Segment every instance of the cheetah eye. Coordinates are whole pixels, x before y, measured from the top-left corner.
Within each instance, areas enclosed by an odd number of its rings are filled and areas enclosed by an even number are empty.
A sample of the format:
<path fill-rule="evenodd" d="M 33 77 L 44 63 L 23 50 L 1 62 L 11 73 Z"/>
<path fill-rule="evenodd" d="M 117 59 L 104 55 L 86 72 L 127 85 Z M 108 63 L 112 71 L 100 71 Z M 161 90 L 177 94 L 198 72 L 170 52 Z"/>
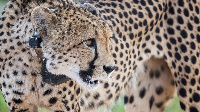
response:
<path fill-rule="evenodd" d="M 84 40 L 84 44 L 89 47 L 95 47 L 96 46 L 96 42 L 95 39 L 89 39 L 85 41 Z"/>

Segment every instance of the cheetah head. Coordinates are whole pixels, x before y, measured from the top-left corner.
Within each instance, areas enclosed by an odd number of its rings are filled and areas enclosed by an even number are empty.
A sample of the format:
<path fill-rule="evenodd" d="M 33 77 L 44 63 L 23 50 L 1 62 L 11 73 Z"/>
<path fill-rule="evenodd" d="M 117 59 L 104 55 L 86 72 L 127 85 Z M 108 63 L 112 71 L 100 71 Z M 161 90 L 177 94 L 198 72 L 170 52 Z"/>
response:
<path fill-rule="evenodd" d="M 81 7 L 77 7 L 69 5 L 70 6 L 54 8 L 56 9 L 53 11 L 45 7 L 39 6 L 34 9 L 31 14 L 31 20 L 34 28 L 37 33 L 42 37 L 43 41 L 41 46 L 42 48 L 43 54 L 46 60 L 46 70 L 52 74 L 59 75 L 64 75 L 76 81 L 83 87 L 87 89 L 89 88 L 93 89 L 98 87 L 99 81 L 104 78 L 108 78 L 110 74 L 111 74 L 115 67 L 114 62 L 110 53 L 109 42 L 110 37 L 112 37 L 112 32 L 107 24 L 97 16 L 97 13 L 93 14 L 85 8 Z"/>

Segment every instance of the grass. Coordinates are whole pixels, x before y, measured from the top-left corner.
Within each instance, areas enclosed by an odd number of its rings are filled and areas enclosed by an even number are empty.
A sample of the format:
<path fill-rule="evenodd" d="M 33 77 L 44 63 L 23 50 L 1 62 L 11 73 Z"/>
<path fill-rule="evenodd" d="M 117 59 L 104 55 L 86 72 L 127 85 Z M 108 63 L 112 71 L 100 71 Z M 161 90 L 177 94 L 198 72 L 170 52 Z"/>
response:
<path fill-rule="evenodd" d="M 5 102 L 2 94 L 0 90 L 0 112 L 8 112 L 8 110 L 7 106 Z"/>
<path fill-rule="evenodd" d="M 164 112 L 181 112 L 179 101 L 178 97 L 176 96 L 167 107 Z M 0 112 L 9 112 L 9 111 L 6 104 L 2 94 L 0 90 Z M 126 111 L 124 110 L 123 97 L 121 101 L 122 102 L 120 102 L 113 106 L 115 107 L 112 108 L 112 112 L 122 112 Z M 3 8 L 7 2 L 7 0 L 0 0 L 0 13 L 3 9 Z M 48 112 L 44 109 L 43 109 L 39 108 L 39 112 Z M 101 111 L 100 109 L 100 112 L 104 112 L 103 108 Z"/>

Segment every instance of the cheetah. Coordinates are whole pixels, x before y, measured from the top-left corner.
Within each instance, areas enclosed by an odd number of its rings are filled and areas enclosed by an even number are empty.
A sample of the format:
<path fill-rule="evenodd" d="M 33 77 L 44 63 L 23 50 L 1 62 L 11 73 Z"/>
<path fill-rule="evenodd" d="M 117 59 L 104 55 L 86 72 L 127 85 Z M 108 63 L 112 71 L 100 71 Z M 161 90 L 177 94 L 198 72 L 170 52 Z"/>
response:
<path fill-rule="evenodd" d="M 78 3 L 66 0 L 10 0 L 2 13 L 0 21 L 0 44 L 1 48 L 0 57 L 0 66 L 1 70 L 0 79 L 0 83 L 3 94 L 10 111 L 22 112 L 23 111 L 38 112 L 37 107 L 43 107 L 56 112 L 77 111 L 94 111 L 101 107 L 105 107 L 109 108 L 119 99 L 120 95 L 124 95 L 125 110 L 128 112 L 136 111 L 137 112 L 162 112 L 167 104 L 177 91 L 182 111 L 187 112 L 200 112 L 200 95 L 199 88 L 200 79 L 199 75 L 200 63 L 199 57 L 200 47 L 200 34 L 199 13 L 200 1 L 194 0 L 139 0 L 91 0 Z M 31 48 L 29 44 L 30 38 L 35 36 L 42 38 L 41 48 Z M 38 51 L 42 52 L 40 57 Z"/>

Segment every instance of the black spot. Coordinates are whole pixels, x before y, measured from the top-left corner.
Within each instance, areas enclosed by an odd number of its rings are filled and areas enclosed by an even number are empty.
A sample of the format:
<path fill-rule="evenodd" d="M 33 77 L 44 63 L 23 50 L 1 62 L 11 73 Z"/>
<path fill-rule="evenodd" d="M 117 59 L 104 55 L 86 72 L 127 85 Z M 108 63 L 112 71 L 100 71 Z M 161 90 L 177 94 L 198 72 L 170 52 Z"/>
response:
<path fill-rule="evenodd" d="M 183 44 L 180 45 L 181 50 L 183 53 L 187 52 L 187 47 Z"/>
<path fill-rule="evenodd" d="M 24 95 L 24 93 L 20 91 L 14 90 L 13 89 L 13 93 L 19 95 Z"/>
<path fill-rule="evenodd" d="M 133 33 L 132 32 L 131 34 L 130 32 L 129 37 L 132 41 L 134 37 Z"/>
<path fill-rule="evenodd" d="M 199 70 L 197 69 L 195 69 L 195 74 L 198 75 L 199 74 Z"/>
<path fill-rule="evenodd" d="M 51 99 L 50 97 L 49 103 L 51 104 L 55 104 L 57 102 L 57 98 L 56 97 L 52 97 Z"/>
<path fill-rule="evenodd" d="M 89 108 L 94 108 L 95 105 L 94 102 L 89 102 Z"/>
<path fill-rule="evenodd" d="M 31 91 L 35 91 L 35 88 L 32 84 Z"/>
<path fill-rule="evenodd" d="M 134 98 L 132 94 L 130 97 L 129 103 L 132 104 L 134 102 Z"/>
<path fill-rule="evenodd" d="M 176 40 L 174 38 L 170 38 L 170 42 L 173 44 L 176 44 Z"/>
<path fill-rule="evenodd" d="M 12 101 L 17 104 L 20 104 L 24 102 L 22 100 L 17 98 L 13 98 Z"/>
<path fill-rule="evenodd" d="M 134 25 L 134 29 L 138 29 L 138 24 L 136 22 Z"/>
<path fill-rule="evenodd" d="M 65 87 L 63 87 L 63 91 L 66 91 L 68 89 Z"/>
<path fill-rule="evenodd" d="M 4 52 L 5 54 L 9 54 L 11 52 L 9 50 L 5 49 Z"/>
<path fill-rule="evenodd" d="M 151 111 L 151 109 L 155 99 L 154 98 L 152 95 L 149 101 L 149 106 Z"/>
<path fill-rule="evenodd" d="M 199 102 L 200 100 L 200 95 L 197 93 L 193 93 L 192 97 L 195 102 Z"/>
<path fill-rule="evenodd" d="M 163 73 L 165 69 L 163 65 L 161 66 L 161 70 Z"/>
<path fill-rule="evenodd" d="M 163 94 L 164 89 L 163 91 L 163 88 L 160 86 L 156 88 L 156 92 L 159 96 L 162 92 Z"/>
<path fill-rule="evenodd" d="M 180 54 L 176 52 L 175 55 L 176 59 L 180 61 L 181 59 L 181 55 Z"/>
<path fill-rule="evenodd" d="M 21 85 L 23 84 L 23 81 L 16 81 L 16 84 Z"/>
<path fill-rule="evenodd" d="M 187 38 L 188 35 L 186 31 L 184 30 L 183 29 L 180 33 L 183 38 Z"/>
<path fill-rule="evenodd" d="M 62 56 L 59 56 L 58 59 L 62 59 Z"/>
<path fill-rule="evenodd" d="M 160 36 L 156 36 L 156 38 L 160 43 L 161 41 L 161 37 Z"/>
<path fill-rule="evenodd" d="M 176 65 L 174 61 L 172 61 L 172 64 L 173 68 L 176 68 Z M 175 74 L 176 74 L 176 73 L 175 72 Z"/>
<path fill-rule="evenodd" d="M 195 78 L 192 78 L 190 81 L 191 85 L 194 86 L 196 82 Z"/>
<path fill-rule="evenodd" d="M 184 22 L 183 18 L 180 16 L 179 17 L 178 15 L 177 20 L 179 24 L 183 24 Z"/>
<path fill-rule="evenodd" d="M 159 44 L 158 43 L 157 47 L 159 50 L 163 50 L 162 46 Z"/>
<path fill-rule="evenodd" d="M 92 97 L 97 100 L 100 96 L 100 95 L 101 94 L 97 93 Z"/>
<path fill-rule="evenodd" d="M 129 23 L 132 24 L 133 24 L 133 19 L 131 18 L 129 18 Z"/>
<path fill-rule="evenodd" d="M 156 103 L 156 107 L 159 108 L 163 105 L 163 102 L 158 102 L 160 103 Z"/>
<path fill-rule="evenodd" d="M 131 5 L 127 2 L 125 2 L 125 4 L 127 8 L 131 8 Z"/>
<path fill-rule="evenodd" d="M 19 41 L 18 43 L 17 41 L 17 45 L 20 46 L 23 44 Z"/>
<path fill-rule="evenodd" d="M 191 30 L 192 32 L 193 28 L 192 24 L 188 22 L 187 26 L 189 30 Z"/>
<path fill-rule="evenodd" d="M 140 2 L 137 0 L 133 0 L 134 3 L 137 4 Z"/>
<path fill-rule="evenodd" d="M 169 13 L 172 14 L 174 14 L 174 8 L 172 7 L 169 8 Z"/>
<path fill-rule="evenodd" d="M 188 96 L 186 94 L 186 90 L 184 88 L 180 88 L 179 92 L 180 96 L 184 97 Z"/>
<path fill-rule="evenodd" d="M 146 6 L 146 1 L 142 0 L 140 0 L 140 4 L 144 6 Z"/>
<path fill-rule="evenodd" d="M 196 64 L 196 57 L 194 56 L 191 57 L 191 62 L 194 64 Z"/>
<path fill-rule="evenodd" d="M 113 2 L 111 2 L 111 4 L 115 9 L 117 5 L 117 4 Z"/>
<path fill-rule="evenodd" d="M 0 29 L 4 28 L 3 27 L 3 24 L 0 24 Z"/>
<path fill-rule="evenodd" d="M 182 7 L 184 6 L 184 1 L 182 0 L 178 0 L 178 5 Z"/>
<path fill-rule="evenodd" d="M 102 101 L 99 101 L 97 105 L 100 106 L 104 104 L 104 101 L 100 100 Z"/>
<path fill-rule="evenodd" d="M 74 98 L 74 95 L 71 95 L 70 101 L 71 99 L 71 102 Z"/>
<path fill-rule="evenodd" d="M 51 94 L 52 93 L 52 89 L 50 89 L 46 90 L 43 94 L 44 96 L 47 95 Z"/>
<path fill-rule="evenodd" d="M 146 50 L 145 48 L 145 53 L 151 53 L 151 50 L 147 48 Z"/>
<path fill-rule="evenodd" d="M 54 112 L 63 112 L 65 111 L 57 110 Z"/>
<path fill-rule="evenodd" d="M 108 99 L 109 100 L 114 96 L 111 94 L 109 94 Z"/>
<path fill-rule="evenodd" d="M 142 88 L 139 93 L 140 98 L 143 98 L 145 96 L 146 90 L 145 88 Z"/>
<path fill-rule="evenodd" d="M 139 12 L 138 15 L 139 18 L 143 18 L 144 16 L 142 12 Z"/>
<path fill-rule="evenodd" d="M 191 106 L 190 108 L 190 112 L 199 112 L 196 107 Z"/>
<path fill-rule="evenodd" d="M 80 88 L 78 88 L 76 92 L 77 96 L 80 92 Z"/>
<path fill-rule="evenodd" d="M 186 107 L 185 104 L 183 104 L 180 100 L 180 105 L 182 110 L 185 110 Z"/>
<path fill-rule="evenodd" d="M 158 78 L 160 77 L 160 71 L 156 70 L 155 73 L 155 77 Z"/>
<path fill-rule="evenodd" d="M 70 112 L 70 107 L 69 106 L 65 106 L 68 112 L 69 110 Z"/>
<path fill-rule="evenodd" d="M 121 12 L 118 13 L 118 14 L 120 18 L 123 18 L 123 16 Z"/>
<path fill-rule="evenodd" d="M 116 77 L 116 80 L 119 80 L 120 79 L 120 75 L 119 73 Z"/>
<path fill-rule="evenodd" d="M 74 83 L 72 82 L 74 81 L 70 81 L 69 86 L 72 87 Z"/>
<path fill-rule="evenodd" d="M 194 22 L 197 24 L 199 24 L 199 18 L 195 16 L 194 18 Z"/>
<path fill-rule="evenodd" d="M 3 39 L 2 41 L 4 44 L 7 43 L 7 39 Z"/>
<path fill-rule="evenodd" d="M 173 28 L 172 27 L 168 27 L 170 28 L 167 28 L 167 32 L 172 35 L 175 33 Z"/>
<path fill-rule="evenodd" d="M 150 35 L 147 35 L 145 39 L 146 39 L 147 42 L 150 38 Z"/>
<path fill-rule="evenodd" d="M 185 69 L 186 73 L 190 73 L 191 71 L 190 67 L 187 65 L 186 64 Z"/>
<path fill-rule="evenodd" d="M 154 76 L 154 72 L 151 70 L 149 74 L 150 78 L 153 78 Z"/>
<path fill-rule="evenodd" d="M 108 82 L 107 84 L 106 82 L 104 85 L 104 88 L 108 88 L 109 86 Z"/>
<path fill-rule="evenodd" d="M 187 84 L 187 82 L 184 77 L 183 79 L 182 77 L 181 82 L 185 87 Z"/>
<path fill-rule="evenodd" d="M 27 73 L 24 69 L 22 72 L 23 75 L 27 75 Z"/>
<path fill-rule="evenodd" d="M 167 22 L 169 25 L 173 25 L 174 22 L 173 19 L 172 20 L 171 18 L 167 20 Z"/>
<path fill-rule="evenodd" d="M 13 73 L 15 76 L 19 74 L 18 73 L 17 71 L 13 71 Z"/>
<path fill-rule="evenodd" d="M 184 59 L 187 63 L 188 61 L 188 57 L 186 56 L 185 55 Z"/>
<path fill-rule="evenodd" d="M 198 34 L 197 33 L 196 38 L 198 43 L 200 43 L 200 35 Z"/>

